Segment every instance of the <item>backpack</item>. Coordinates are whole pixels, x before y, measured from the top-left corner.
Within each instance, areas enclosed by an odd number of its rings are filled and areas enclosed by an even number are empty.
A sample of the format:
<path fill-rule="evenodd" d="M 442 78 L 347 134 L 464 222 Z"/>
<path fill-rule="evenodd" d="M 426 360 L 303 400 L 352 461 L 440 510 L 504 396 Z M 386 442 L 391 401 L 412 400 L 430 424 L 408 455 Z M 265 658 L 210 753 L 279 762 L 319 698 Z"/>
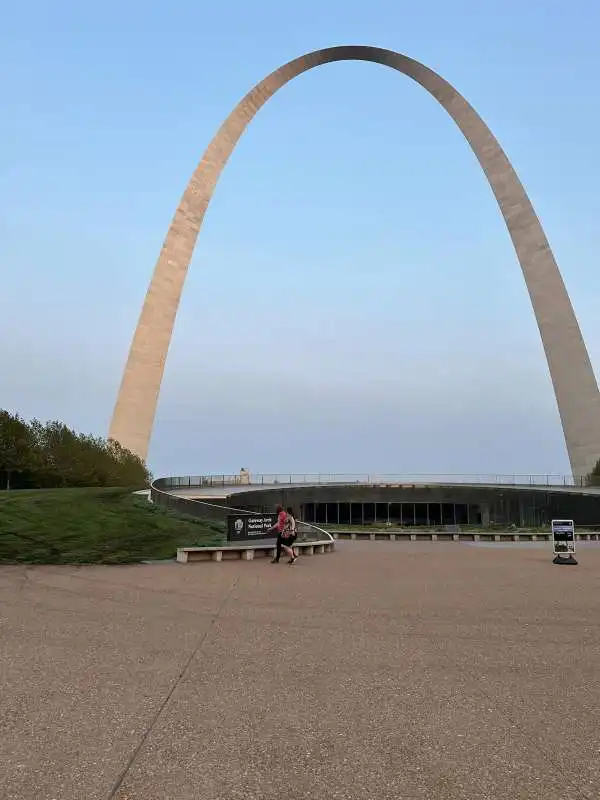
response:
<path fill-rule="evenodd" d="M 286 517 L 284 528 L 284 532 L 287 536 L 294 535 L 296 530 L 296 520 L 292 515 L 288 513 Z"/>

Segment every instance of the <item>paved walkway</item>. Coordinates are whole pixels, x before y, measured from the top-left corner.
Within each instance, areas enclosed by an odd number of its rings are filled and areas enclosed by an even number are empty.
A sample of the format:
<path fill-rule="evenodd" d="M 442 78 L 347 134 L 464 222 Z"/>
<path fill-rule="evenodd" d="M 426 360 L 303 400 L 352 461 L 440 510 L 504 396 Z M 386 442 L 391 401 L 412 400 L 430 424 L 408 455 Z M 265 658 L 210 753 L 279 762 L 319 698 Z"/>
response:
<path fill-rule="evenodd" d="M 548 548 L 489 548 L 437 543 L 344 542 L 335 554 L 302 559 L 292 568 L 263 561 L 211 564 L 86 568 L 0 568 L 0 794 L 4 800 L 318 800 L 534 800 L 598 800 L 600 790 L 600 545 L 579 548 L 580 567 L 553 567 Z"/>

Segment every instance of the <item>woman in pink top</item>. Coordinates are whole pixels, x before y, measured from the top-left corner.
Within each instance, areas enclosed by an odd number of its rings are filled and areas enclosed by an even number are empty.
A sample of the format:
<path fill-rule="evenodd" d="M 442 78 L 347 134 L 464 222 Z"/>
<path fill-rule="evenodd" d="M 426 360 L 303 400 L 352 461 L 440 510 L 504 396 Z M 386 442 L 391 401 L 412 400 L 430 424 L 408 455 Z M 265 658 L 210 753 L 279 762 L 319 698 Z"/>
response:
<path fill-rule="evenodd" d="M 296 557 L 292 548 L 288 546 L 284 542 L 284 533 L 288 515 L 281 505 L 278 505 L 276 509 L 277 515 L 277 521 L 272 527 L 269 532 L 277 532 L 276 554 L 271 563 L 278 563 L 280 559 L 282 548 L 289 555 L 291 564 L 295 561 Z"/>

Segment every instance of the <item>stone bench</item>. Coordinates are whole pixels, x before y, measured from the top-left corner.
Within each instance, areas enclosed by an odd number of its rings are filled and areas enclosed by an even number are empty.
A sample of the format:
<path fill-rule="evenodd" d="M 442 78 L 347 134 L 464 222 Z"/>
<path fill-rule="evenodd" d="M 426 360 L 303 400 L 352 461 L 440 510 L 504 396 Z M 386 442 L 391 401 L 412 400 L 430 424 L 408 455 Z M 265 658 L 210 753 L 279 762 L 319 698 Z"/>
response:
<path fill-rule="evenodd" d="M 274 543 L 240 544 L 231 543 L 226 545 L 213 547 L 185 547 L 177 549 L 177 563 L 187 563 L 199 561 L 212 561 L 219 562 L 225 560 L 252 560 L 256 557 L 274 557 L 276 553 L 276 547 Z M 294 542 L 294 548 L 301 555 L 323 554 L 334 550 L 334 542 L 326 540 L 307 542 Z"/>

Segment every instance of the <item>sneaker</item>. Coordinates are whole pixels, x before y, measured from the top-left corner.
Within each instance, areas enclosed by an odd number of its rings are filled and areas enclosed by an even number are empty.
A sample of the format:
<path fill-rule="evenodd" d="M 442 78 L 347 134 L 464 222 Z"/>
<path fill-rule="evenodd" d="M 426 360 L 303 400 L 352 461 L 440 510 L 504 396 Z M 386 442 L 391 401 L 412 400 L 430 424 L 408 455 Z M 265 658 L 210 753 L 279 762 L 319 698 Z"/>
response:
<path fill-rule="evenodd" d="M 289 559 L 288 563 L 290 565 L 294 564 L 297 559 L 297 556 L 295 556 Z"/>
<path fill-rule="evenodd" d="M 270 563 L 273 564 L 279 563 L 279 559 L 277 558 L 273 558 Z"/>

